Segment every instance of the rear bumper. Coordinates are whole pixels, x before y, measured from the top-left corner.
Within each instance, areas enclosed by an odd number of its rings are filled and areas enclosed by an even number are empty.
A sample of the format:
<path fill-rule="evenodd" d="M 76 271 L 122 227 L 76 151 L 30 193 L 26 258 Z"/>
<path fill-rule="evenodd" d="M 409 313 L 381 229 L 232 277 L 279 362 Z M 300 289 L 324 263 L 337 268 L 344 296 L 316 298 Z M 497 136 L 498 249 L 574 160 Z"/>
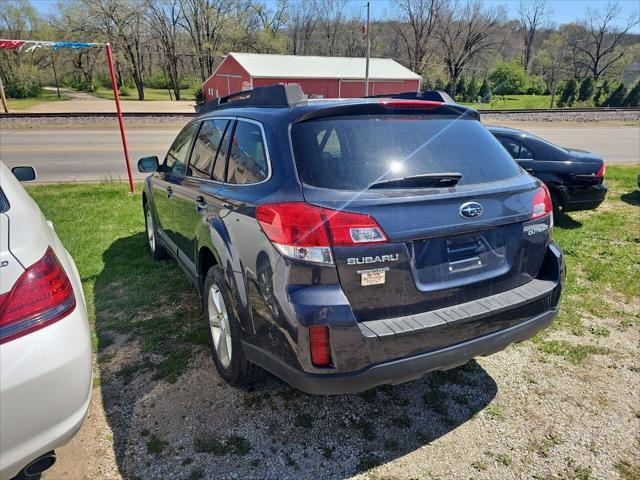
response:
<path fill-rule="evenodd" d="M 307 373 L 297 370 L 253 345 L 245 343 L 242 348 L 250 359 L 276 375 L 295 388 L 307 393 L 328 395 L 359 392 L 382 384 L 397 384 L 417 379 L 429 371 L 450 369 L 464 364 L 478 356 L 485 356 L 502 350 L 512 343 L 526 340 L 550 324 L 558 312 L 558 308 L 554 308 L 509 328 L 450 347 L 435 351 L 374 365 L 362 371 L 353 373 L 324 375 Z"/>
<path fill-rule="evenodd" d="M 2 378 L 0 384 L 0 479 L 11 478 L 29 463 L 41 455 L 67 443 L 80 428 L 88 412 L 92 385 L 92 351 L 90 333 L 83 301 L 78 298 L 78 304 L 71 314 L 52 325 L 5 344 L 0 349 L 0 364 Z"/>
<path fill-rule="evenodd" d="M 450 369 L 466 363 L 474 357 L 488 355 L 504 349 L 511 343 L 526 340 L 548 325 L 557 314 L 564 278 L 564 261 L 560 249 L 552 242 L 549 247 L 542 274 L 530 282 L 514 289 L 477 300 L 438 310 L 392 319 L 361 322 L 354 327 L 332 328 L 332 355 L 338 362 L 337 366 L 360 365 L 349 370 L 335 371 L 306 371 L 252 343 L 243 342 L 243 349 L 249 360 L 259 365 L 298 389 L 311 394 L 338 394 L 358 392 L 383 384 L 397 384 L 416 379 L 429 371 Z M 299 343 L 302 348 L 304 340 Z"/>
<path fill-rule="evenodd" d="M 595 209 L 604 201 L 608 189 L 603 183 L 586 188 L 581 188 L 574 191 L 566 198 L 562 209 L 567 212 L 572 211 Z"/>

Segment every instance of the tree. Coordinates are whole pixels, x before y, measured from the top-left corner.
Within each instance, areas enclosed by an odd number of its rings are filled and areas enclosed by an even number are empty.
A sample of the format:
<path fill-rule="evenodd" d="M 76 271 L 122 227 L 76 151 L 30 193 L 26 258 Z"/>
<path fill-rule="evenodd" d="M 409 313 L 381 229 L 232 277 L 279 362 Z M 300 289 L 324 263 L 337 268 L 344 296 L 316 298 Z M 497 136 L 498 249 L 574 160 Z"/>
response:
<path fill-rule="evenodd" d="M 484 9 L 479 0 L 467 0 L 463 2 L 456 0 L 441 9 L 441 20 L 438 24 L 437 35 L 443 51 L 443 58 L 452 89 L 451 96 L 455 98 L 455 87 L 460 76 L 468 64 L 479 56 L 499 46 L 501 41 L 497 34 L 504 17 L 503 9 Z"/>
<path fill-rule="evenodd" d="M 575 101 L 577 92 L 577 83 L 575 79 L 571 77 L 565 84 L 562 89 L 558 103 L 559 107 L 568 107 L 572 106 Z"/>
<path fill-rule="evenodd" d="M 233 7 L 231 0 L 183 0 L 183 15 L 181 21 L 182 26 L 188 33 L 194 48 L 201 80 L 204 82 L 214 70 L 218 56 L 223 57 L 219 52 L 223 39 L 223 35 L 228 24 L 228 19 Z"/>
<path fill-rule="evenodd" d="M 318 22 L 322 33 L 321 54 L 332 56 L 336 54 L 339 46 L 338 42 L 340 29 L 345 17 L 344 11 L 346 7 L 346 0 L 313 0 L 313 7 L 318 15 Z"/>
<path fill-rule="evenodd" d="M 520 25 L 524 33 L 524 48 L 522 58 L 522 64 L 525 72 L 529 73 L 531 62 L 533 55 L 533 46 L 537 31 L 549 18 L 552 12 L 546 0 L 520 0 L 518 12 Z"/>
<path fill-rule="evenodd" d="M 625 99 L 623 105 L 625 107 L 640 107 L 640 81 L 638 81 L 632 88 Z"/>
<path fill-rule="evenodd" d="M 499 95 L 519 94 L 525 91 L 527 86 L 527 78 L 523 67 L 517 62 L 501 62 L 489 76 L 493 92 Z"/>
<path fill-rule="evenodd" d="M 461 76 L 456 86 L 456 91 L 457 99 L 462 102 L 467 101 L 467 97 L 466 84 L 464 76 Z"/>
<path fill-rule="evenodd" d="M 583 102 L 592 100 L 595 92 L 595 83 L 592 77 L 588 76 L 581 83 L 578 96 L 578 100 Z"/>
<path fill-rule="evenodd" d="M 311 52 L 311 39 L 318 20 L 314 9 L 305 8 L 303 4 L 303 0 L 298 0 L 298 3 L 293 5 L 291 9 L 291 13 L 289 17 L 288 32 L 291 53 L 295 55 L 305 55 Z"/>
<path fill-rule="evenodd" d="M 606 100 L 603 106 L 610 107 L 619 107 L 623 105 L 627 96 L 627 92 L 624 83 L 620 83 L 618 87 L 614 90 Z"/>
<path fill-rule="evenodd" d="M 476 77 L 472 76 L 466 87 L 466 101 L 469 102 L 473 102 L 473 103 L 477 102 L 478 96 L 479 96 L 480 86 Z"/>
<path fill-rule="evenodd" d="M 532 75 L 527 80 L 526 93 L 532 95 L 544 95 L 547 90 L 547 86 L 543 78 L 537 75 Z"/>
<path fill-rule="evenodd" d="M 488 103 L 491 101 L 492 95 L 491 89 L 489 83 L 485 78 L 480 88 L 479 93 L 480 99 L 482 103 Z"/>
<path fill-rule="evenodd" d="M 434 30 L 443 4 L 442 0 L 393 0 L 394 7 L 400 12 L 400 21 L 393 23 L 396 33 L 400 38 L 406 49 L 406 53 L 410 68 L 418 72 L 422 73 L 426 62 L 430 55 L 429 43 Z"/>
<path fill-rule="evenodd" d="M 594 104 L 597 106 L 602 106 L 608 97 L 610 92 L 610 87 L 609 82 L 605 79 L 602 83 L 597 89 L 594 95 Z"/>
<path fill-rule="evenodd" d="M 179 25 L 183 15 L 182 0 L 147 0 L 147 6 L 149 13 L 149 19 L 150 25 L 158 37 L 159 41 L 159 49 L 162 54 L 164 70 L 168 77 L 176 100 L 180 101 L 180 79 L 179 68 L 180 58 L 177 51 L 177 43 L 180 27 Z"/>
<path fill-rule="evenodd" d="M 570 41 L 571 46 L 586 56 L 586 65 L 594 79 L 596 83 L 604 73 L 623 57 L 626 49 L 623 40 L 629 31 L 638 24 L 638 18 L 632 15 L 624 24 L 619 24 L 620 9 L 618 3 L 609 3 L 602 11 L 589 7 L 587 16 L 582 25 L 582 34 L 574 37 Z"/>

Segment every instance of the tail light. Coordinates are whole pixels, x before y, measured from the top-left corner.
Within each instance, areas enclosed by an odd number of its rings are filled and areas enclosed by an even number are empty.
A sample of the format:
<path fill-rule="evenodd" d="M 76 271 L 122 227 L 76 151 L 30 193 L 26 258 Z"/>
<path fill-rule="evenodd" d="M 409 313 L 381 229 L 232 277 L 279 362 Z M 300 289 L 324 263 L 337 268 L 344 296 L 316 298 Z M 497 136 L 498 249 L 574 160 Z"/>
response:
<path fill-rule="evenodd" d="M 604 162 L 603 162 L 598 171 L 596 174 L 597 177 L 601 177 L 604 178 L 606 170 L 606 166 Z"/>
<path fill-rule="evenodd" d="M 552 213 L 553 210 L 551 198 L 549 191 L 547 187 L 543 182 L 534 195 L 533 202 L 533 208 L 531 220 L 536 219 Z"/>
<path fill-rule="evenodd" d="M 310 326 L 309 331 L 311 358 L 313 365 L 319 367 L 328 367 L 331 363 L 331 357 L 329 343 L 329 328 L 326 326 Z"/>
<path fill-rule="evenodd" d="M 424 100 L 385 100 L 380 102 L 380 104 L 386 107 L 393 108 L 403 108 L 407 109 L 411 108 L 416 109 L 421 109 L 436 108 L 442 106 L 443 102 Z"/>
<path fill-rule="evenodd" d="M 373 218 L 367 215 L 334 210 L 312 206 L 303 202 L 290 202 L 259 205 L 256 211 L 256 217 L 266 235 L 278 250 L 284 255 L 293 259 L 326 264 L 333 264 L 331 246 L 347 246 L 377 244 L 386 242 L 387 238 L 382 229 Z"/>
<path fill-rule="evenodd" d="M 19 278 L 11 290 L 0 296 L 0 344 L 20 337 L 49 325 L 63 318 L 75 308 L 76 302 L 72 286 L 65 272 L 51 247 L 49 247 L 42 258 L 28 268 Z"/>

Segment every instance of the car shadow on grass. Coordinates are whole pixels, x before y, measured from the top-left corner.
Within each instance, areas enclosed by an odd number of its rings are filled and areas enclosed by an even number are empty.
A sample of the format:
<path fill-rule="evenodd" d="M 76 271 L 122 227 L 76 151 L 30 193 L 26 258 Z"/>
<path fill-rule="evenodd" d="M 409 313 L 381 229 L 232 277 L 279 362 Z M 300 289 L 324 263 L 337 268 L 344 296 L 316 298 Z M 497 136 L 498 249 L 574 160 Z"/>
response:
<path fill-rule="evenodd" d="M 413 452 L 475 418 L 495 397 L 498 385 L 475 360 L 455 370 L 429 373 L 419 380 L 396 386 L 382 386 L 359 394 L 328 396 L 311 396 L 295 390 L 267 373 L 263 381 L 246 390 L 230 387 L 218 376 L 208 352 L 207 338 L 198 297 L 173 260 L 152 263 L 146 250 L 145 236 L 141 233 L 115 241 L 103 254 L 104 268 L 96 279 L 93 292 L 95 308 L 100 382 L 106 417 L 111 429 L 118 468 L 125 478 L 301 478 L 344 478 Z M 499 408 L 491 407 L 491 418 L 500 417 Z"/>
<path fill-rule="evenodd" d="M 626 203 L 635 206 L 640 206 L 640 190 L 635 190 L 635 191 L 627 193 L 621 195 L 621 200 Z"/>
<path fill-rule="evenodd" d="M 583 223 L 574 219 L 566 213 L 562 212 L 558 212 L 554 214 L 554 222 L 555 226 L 565 229 L 569 230 L 576 229 L 582 227 Z"/>

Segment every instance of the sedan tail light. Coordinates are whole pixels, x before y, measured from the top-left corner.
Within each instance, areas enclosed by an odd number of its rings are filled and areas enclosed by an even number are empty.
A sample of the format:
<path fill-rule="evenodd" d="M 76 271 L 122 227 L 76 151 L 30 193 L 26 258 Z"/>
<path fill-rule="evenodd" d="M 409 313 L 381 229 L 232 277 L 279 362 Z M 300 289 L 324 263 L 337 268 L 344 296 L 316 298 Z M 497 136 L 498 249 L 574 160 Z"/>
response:
<path fill-rule="evenodd" d="M 551 198 L 549 191 L 547 187 L 543 182 L 534 195 L 533 200 L 533 204 L 532 215 L 531 220 L 536 219 L 552 213 L 553 209 Z"/>
<path fill-rule="evenodd" d="M 605 176 L 606 168 L 606 164 L 603 162 L 598 171 L 596 174 L 597 177 L 603 177 Z"/>
<path fill-rule="evenodd" d="M 256 209 L 256 217 L 268 238 L 281 253 L 289 258 L 317 263 L 333 264 L 331 246 L 346 246 L 376 244 L 387 242 L 387 238 L 382 229 L 373 218 L 367 215 L 340 211 L 317 207 L 301 202 L 262 204 Z"/>
<path fill-rule="evenodd" d="M 49 325 L 61 319 L 70 313 L 75 308 L 76 302 L 71 283 L 55 254 L 52 248 L 48 247 L 44 255 L 39 261 L 27 268 L 18 279 L 10 291 L 0 296 L 0 344 L 20 337 Z"/>

